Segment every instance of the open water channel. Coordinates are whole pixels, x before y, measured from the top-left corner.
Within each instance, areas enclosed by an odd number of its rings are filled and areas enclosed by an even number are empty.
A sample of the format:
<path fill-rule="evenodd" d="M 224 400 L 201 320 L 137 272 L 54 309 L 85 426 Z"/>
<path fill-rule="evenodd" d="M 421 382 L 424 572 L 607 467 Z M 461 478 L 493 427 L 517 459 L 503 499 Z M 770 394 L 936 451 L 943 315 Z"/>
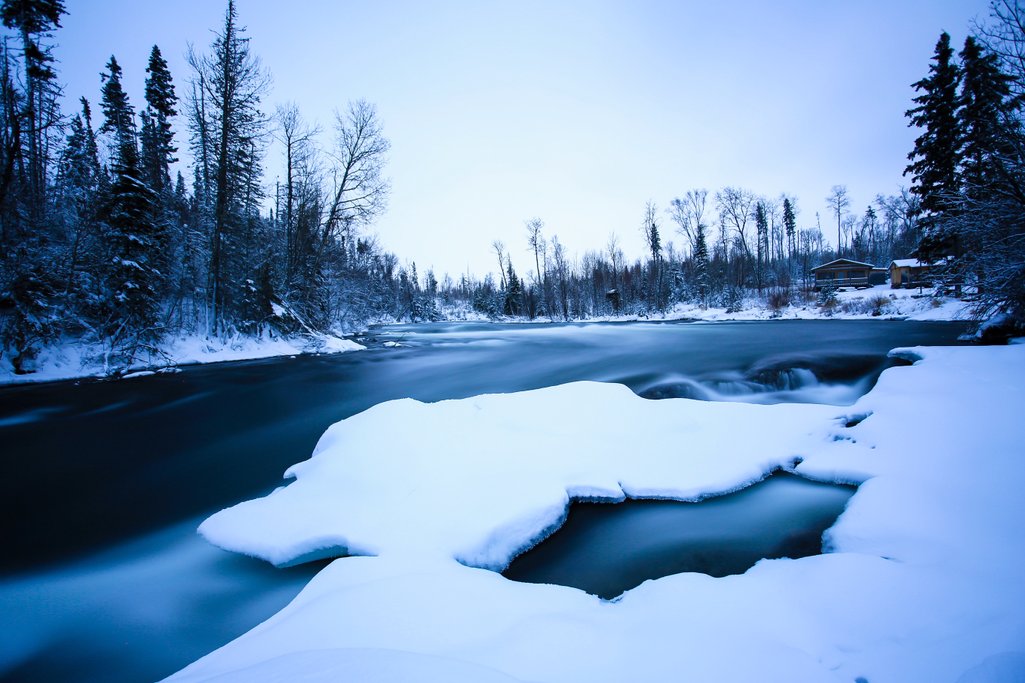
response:
<path fill-rule="evenodd" d="M 367 337 L 368 351 L 332 356 L 310 356 L 183 368 L 183 372 L 125 380 L 68 382 L 0 387 L 0 526 L 3 538 L 0 569 L 0 679 L 7 681 L 135 681 L 160 679 L 251 628 L 285 605 L 323 564 L 282 570 L 210 547 L 194 533 L 206 514 L 273 489 L 288 466 L 308 457 L 321 433 L 332 423 L 390 399 L 408 397 L 428 401 L 537 388 L 577 380 L 619 381 L 646 398 L 688 397 L 715 400 L 850 404 L 871 387 L 881 371 L 893 363 L 886 355 L 894 347 L 954 344 L 963 324 L 892 321 L 777 321 L 746 323 L 656 323 L 536 325 L 457 323 L 375 327 Z"/>

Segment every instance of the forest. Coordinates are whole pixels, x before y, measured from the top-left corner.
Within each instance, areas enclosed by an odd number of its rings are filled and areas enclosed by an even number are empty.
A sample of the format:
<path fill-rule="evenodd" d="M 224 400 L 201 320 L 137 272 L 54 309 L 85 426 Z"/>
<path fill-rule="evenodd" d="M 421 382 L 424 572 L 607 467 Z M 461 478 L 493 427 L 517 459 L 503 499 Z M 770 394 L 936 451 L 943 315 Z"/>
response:
<path fill-rule="evenodd" d="M 358 99 L 340 110 L 326 135 L 293 104 L 269 108 L 270 72 L 253 52 L 233 0 L 205 50 L 189 50 L 187 74 L 171 74 L 159 46 L 153 46 L 146 68 L 144 103 L 128 100 L 121 63 L 111 55 L 98 93 L 84 94 L 74 111 L 64 111 L 55 38 L 66 10 L 62 0 L 3 0 L 0 13 L 5 31 L 0 53 L 0 350 L 17 373 L 31 373 L 42 347 L 86 343 L 103 355 L 104 367 L 121 368 L 158 359 L 165 340 L 190 335 L 222 340 L 233 336 L 345 334 L 377 321 L 422 321 L 470 315 L 555 320 L 667 313 L 681 301 L 736 310 L 754 300 L 775 309 L 813 300 L 809 269 L 838 256 L 885 266 L 893 259 L 916 256 L 927 263 L 943 262 L 942 283 L 969 295 L 976 316 L 1025 320 L 1025 12 L 1014 0 L 993 0 L 989 20 L 975 27 L 958 52 L 942 33 L 925 76 L 913 85 L 907 120 L 920 134 L 908 157 L 908 188 L 853 208 L 845 185 L 836 185 L 825 199 L 829 214 L 802 217 L 796 196 L 767 197 L 745 188 L 687 189 L 660 207 L 653 201 L 638 209 L 637 229 L 645 237 L 646 253 L 627 256 L 614 233 L 581 255 L 570 254 L 540 217 L 525 220 L 522 246 L 529 247 L 529 263 L 517 273 L 510 245 L 493 242 L 495 275 L 436 275 L 381 249 L 373 233 L 374 220 L 388 207 L 386 163 L 390 145 L 374 105 Z M 269 162 L 285 170 L 271 187 L 264 171 Z M 272 140 L 283 159 L 267 159 Z"/>

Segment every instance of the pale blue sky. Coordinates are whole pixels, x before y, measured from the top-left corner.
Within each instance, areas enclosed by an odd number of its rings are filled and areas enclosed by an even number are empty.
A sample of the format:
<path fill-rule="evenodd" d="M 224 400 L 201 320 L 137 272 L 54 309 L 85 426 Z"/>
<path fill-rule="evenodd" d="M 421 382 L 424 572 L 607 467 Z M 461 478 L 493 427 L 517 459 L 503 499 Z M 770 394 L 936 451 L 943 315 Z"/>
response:
<path fill-rule="evenodd" d="M 782 192 L 798 197 L 800 227 L 813 225 L 820 210 L 827 239 L 832 235 L 824 199 L 833 184 L 848 185 L 854 210 L 860 214 L 877 193 L 896 193 L 915 134 L 903 117 L 913 95 L 910 84 L 925 75 L 939 31 L 947 30 L 959 47 L 973 18 L 985 18 L 986 0 L 910 0 L 738 2 L 572 1 L 450 2 L 293 0 L 287 3 L 238 0 L 239 17 L 275 82 L 265 107 L 295 100 L 307 117 L 329 128 L 333 110 L 362 97 L 376 103 L 392 146 L 387 173 L 393 184 L 389 210 L 373 228 L 386 248 L 440 274 L 493 270 L 492 240 L 504 240 L 520 272 L 529 269 L 524 221 L 536 216 L 576 255 L 605 246 L 611 232 L 617 233 L 629 258 L 643 254 L 639 227 L 646 200 L 662 208 L 689 189 L 737 185 L 774 198 Z M 212 0 L 65 0 L 69 14 L 57 36 L 60 71 L 69 97 L 98 101 L 99 73 L 113 52 L 124 69 L 127 88 L 138 108 L 150 46 L 160 45 L 181 93 L 189 76 L 183 56 L 188 42 L 206 50 L 227 4 Z M 267 180 L 273 186 L 277 158 L 270 149 Z M 666 238 L 678 240 L 666 215 Z"/>

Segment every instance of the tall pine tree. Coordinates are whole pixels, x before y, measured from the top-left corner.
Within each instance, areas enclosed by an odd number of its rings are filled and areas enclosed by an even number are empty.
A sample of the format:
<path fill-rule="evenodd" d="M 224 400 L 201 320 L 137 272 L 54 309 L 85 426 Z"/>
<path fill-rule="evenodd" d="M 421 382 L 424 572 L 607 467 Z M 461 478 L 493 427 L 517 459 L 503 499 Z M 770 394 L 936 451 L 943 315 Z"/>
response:
<path fill-rule="evenodd" d="M 74 330 L 83 319 L 90 319 L 102 285 L 97 276 L 103 271 L 103 245 L 97 219 L 97 208 L 106 201 L 105 196 L 109 184 L 104 170 L 100 164 L 88 101 L 82 98 L 82 112 L 71 119 L 70 129 L 58 167 L 54 190 L 62 248 L 54 264 L 66 314 L 67 329 Z"/>
<path fill-rule="evenodd" d="M 101 329 L 108 344 L 120 357 L 120 362 L 132 362 L 140 348 L 159 337 L 158 321 L 164 273 L 160 266 L 166 241 L 157 218 L 157 202 L 153 190 L 146 184 L 139 157 L 133 109 L 121 83 L 122 71 L 113 55 L 108 63 L 102 91 L 102 108 L 105 121 L 99 130 L 112 133 L 114 139 L 113 162 L 114 177 L 107 202 L 101 212 L 108 253 L 105 299 Z"/>
<path fill-rule="evenodd" d="M 796 246 L 796 217 L 793 205 L 789 198 L 784 198 L 783 205 L 783 220 L 787 244 L 787 250 L 788 258 L 792 257 Z"/>
<path fill-rule="evenodd" d="M 766 210 L 763 202 L 759 201 L 755 206 L 756 240 L 756 282 L 759 293 L 762 291 L 763 283 L 763 261 L 766 257 L 768 253 L 768 224 Z"/>
<path fill-rule="evenodd" d="M 963 74 L 957 117 L 961 138 L 962 174 L 966 192 L 975 195 L 982 192 L 996 180 L 1002 162 L 1010 152 L 1007 146 L 1007 130 L 1009 123 L 1011 88 L 1011 78 L 1002 72 L 995 55 L 984 49 L 974 37 L 968 36 L 960 54 Z"/>
<path fill-rule="evenodd" d="M 693 256 L 694 266 L 694 276 L 700 300 L 702 305 L 707 305 L 710 286 L 710 262 L 705 232 L 705 225 L 698 220 L 696 227 L 695 243 Z"/>
<path fill-rule="evenodd" d="M 142 151 L 143 163 L 147 180 L 152 189 L 159 194 L 170 187 L 171 183 L 169 168 L 177 160 L 173 155 L 178 151 L 174 144 L 171 121 L 177 114 L 176 108 L 177 99 L 171 75 L 166 61 L 162 56 L 158 46 L 154 45 L 151 51 L 147 68 L 148 76 L 145 85 L 145 99 L 147 104 L 143 121 Z"/>
<path fill-rule="evenodd" d="M 158 293 L 162 274 L 155 266 L 161 239 L 153 219 L 155 207 L 155 194 L 143 182 L 136 155 L 127 152 L 117 163 L 109 201 L 103 212 L 111 255 L 107 273 L 108 305 L 104 332 L 112 348 L 122 354 L 127 362 L 132 361 L 140 348 L 159 337 L 158 325 L 160 305 Z"/>
<path fill-rule="evenodd" d="M 257 57 L 252 54 L 244 28 L 239 25 L 234 0 L 229 0 L 222 30 L 215 36 L 209 56 L 192 58 L 199 98 L 190 114 L 192 127 L 201 141 L 197 172 L 204 185 L 196 191 L 208 197 L 212 210 L 210 234 L 209 291 L 211 331 L 218 334 L 233 326 L 245 315 L 242 311 L 248 296 L 248 281 L 258 275 L 260 263 L 254 261 L 258 253 L 250 248 L 246 237 L 253 237 L 259 204 L 260 155 L 266 124 L 258 105 L 269 84 L 269 78 Z"/>
<path fill-rule="evenodd" d="M 124 161 L 122 156 L 131 150 L 131 154 L 137 155 L 134 110 L 122 85 L 122 70 L 113 54 L 106 66 L 107 71 L 101 74 L 103 85 L 101 89 L 101 109 L 105 119 L 99 129 L 99 133 L 106 133 L 112 135 L 112 149 L 116 165 Z"/>
<path fill-rule="evenodd" d="M 926 235 L 920 246 L 920 257 L 932 259 L 957 249 L 955 237 L 940 228 L 937 219 L 944 214 L 951 211 L 956 202 L 959 191 L 958 169 L 960 156 L 957 112 L 960 69 L 953 59 L 954 52 L 950 44 L 950 36 L 944 31 L 937 42 L 929 75 L 912 85 L 920 94 L 913 99 L 917 106 L 905 112 L 912 126 L 920 128 L 922 132 L 915 142 L 915 149 L 907 156 L 911 162 L 904 171 L 913 177 L 911 191 L 920 197 Z"/>

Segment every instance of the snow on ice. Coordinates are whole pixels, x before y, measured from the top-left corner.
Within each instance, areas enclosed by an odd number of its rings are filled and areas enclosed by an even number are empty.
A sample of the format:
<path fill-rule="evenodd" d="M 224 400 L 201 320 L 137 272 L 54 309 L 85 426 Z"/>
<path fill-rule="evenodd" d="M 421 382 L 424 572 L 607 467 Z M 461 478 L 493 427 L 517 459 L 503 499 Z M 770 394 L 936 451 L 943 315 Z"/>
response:
<path fill-rule="evenodd" d="M 1025 346 L 983 348 L 923 348 L 898 351 L 917 363 L 885 371 L 875 388 L 850 407 L 710 403 L 681 399 L 647 401 L 618 386 L 591 383 L 429 404 L 405 400 L 383 404 L 335 425 L 324 434 L 312 458 L 287 471 L 295 481 L 268 496 L 219 512 L 201 525 L 201 533 L 216 544 L 283 564 L 342 548 L 357 556 L 332 561 L 282 612 L 172 677 L 173 681 L 328 681 L 340 676 L 362 681 L 617 681 L 621 680 L 922 682 L 1020 681 L 1025 673 L 1025 505 L 1020 410 L 1025 401 Z M 609 602 L 568 587 L 516 583 L 492 572 L 557 526 L 572 498 L 670 497 L 691 500 L 745 486 L 780 466 L 817 479 L 862 483 L 837 524 L 826 533 L 830 553 L 796 560 L 763 560 L 743 575 L 717 578 L 689 572 L 650 581 Z"/>

